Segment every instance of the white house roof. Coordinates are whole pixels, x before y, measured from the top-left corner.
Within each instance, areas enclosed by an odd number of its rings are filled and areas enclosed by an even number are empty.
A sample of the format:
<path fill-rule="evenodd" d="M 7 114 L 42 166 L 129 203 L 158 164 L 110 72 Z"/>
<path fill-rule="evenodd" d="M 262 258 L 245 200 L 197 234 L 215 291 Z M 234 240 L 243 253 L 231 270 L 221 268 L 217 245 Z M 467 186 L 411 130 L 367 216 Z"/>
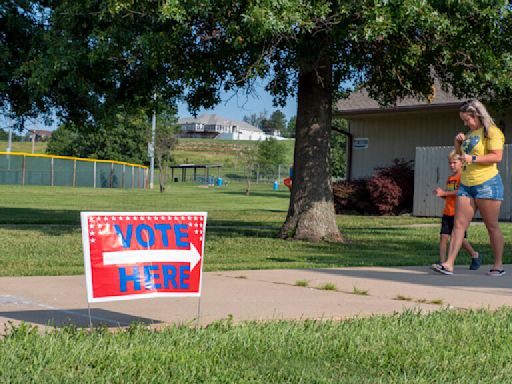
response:
<path fill-rule="evenodd" d="M 178 124 L 194 124 L 215 125 L 232 126 L 236 126 L 246 131 L 262 132 L 262 130 L 247 123 L 242 121 L 232 120 L 216 114 L 203 114 L 196 117 L 191 117 L 181 118 L 178 120 Z"/>

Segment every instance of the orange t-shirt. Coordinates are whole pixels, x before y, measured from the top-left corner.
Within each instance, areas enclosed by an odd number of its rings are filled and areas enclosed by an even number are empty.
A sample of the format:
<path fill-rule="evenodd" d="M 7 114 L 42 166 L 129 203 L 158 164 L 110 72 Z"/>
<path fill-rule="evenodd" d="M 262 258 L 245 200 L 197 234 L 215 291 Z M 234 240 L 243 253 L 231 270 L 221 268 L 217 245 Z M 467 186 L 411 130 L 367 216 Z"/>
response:
<path fill-rule="evenodd" d="M 445 196 L 445 205 L 443 215 L 451 216 L 455 216 L 455 211 L 456 195 L 451 196 Z M 457 191 L 460 185 L 461 173 L 449 176 L 446 183 L 446 191 Z"/>

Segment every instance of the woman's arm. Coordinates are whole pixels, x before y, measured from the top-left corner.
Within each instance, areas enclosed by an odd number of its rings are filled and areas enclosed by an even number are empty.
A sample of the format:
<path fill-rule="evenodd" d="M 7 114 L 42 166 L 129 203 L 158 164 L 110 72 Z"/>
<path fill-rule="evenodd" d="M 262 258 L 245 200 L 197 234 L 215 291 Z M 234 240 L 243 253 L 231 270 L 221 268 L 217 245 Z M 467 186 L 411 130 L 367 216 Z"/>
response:
<path fill-rule="evenodd" d="M 455 136 L 454 143 L 454 148 L 456 153 L 460 155 L 462 155 L 461 145 L 462 143 L 465 139 L 465 134 L 461 132 Z"/>
<path fill-rule="evenodd" d="M 503 150 L 491 150 L 485 155 L 473 156 L 466 154 L 461 157 L 466 164 L 476 163 L 481 164 L 487 165 L 501 162 L 503 153 Z"/>

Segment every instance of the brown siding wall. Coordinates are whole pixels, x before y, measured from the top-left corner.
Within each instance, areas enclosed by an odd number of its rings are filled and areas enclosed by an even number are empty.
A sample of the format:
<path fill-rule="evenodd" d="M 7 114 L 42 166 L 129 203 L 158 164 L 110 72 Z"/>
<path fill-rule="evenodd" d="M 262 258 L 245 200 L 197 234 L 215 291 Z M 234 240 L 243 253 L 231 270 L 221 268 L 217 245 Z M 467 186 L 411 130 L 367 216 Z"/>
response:
<path fill-rule="evenodd" d="M 384 115 L 378 114 L 350 118 L 349 128 L 354 138 L 368 138 L 368 149 L 353 149 L 352 168 L 352 179 L 367 177 L 371 176 L 376 168 L 390 165 L 395 158 L 410 160 L 415 158 L 416 146 L 452 146 L 454 136 L 458 132 L 466 130 L 458 116 L 458 111 L 454 109 L 441 111 L 403 112 Z"/>

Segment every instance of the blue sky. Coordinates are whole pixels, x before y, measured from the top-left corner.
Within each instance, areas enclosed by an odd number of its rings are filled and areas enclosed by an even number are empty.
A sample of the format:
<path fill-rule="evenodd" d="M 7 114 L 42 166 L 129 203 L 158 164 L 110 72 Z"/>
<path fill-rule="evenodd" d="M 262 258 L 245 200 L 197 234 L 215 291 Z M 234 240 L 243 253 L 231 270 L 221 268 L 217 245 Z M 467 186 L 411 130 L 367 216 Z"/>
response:
<path fill-rule="evenodd" d="M 285 114 L 287 120 L 296 115 L 297 105 L 297 101 L 295 97 L 289 98 L 285 107 L 274 107 L 272 104 L 272 97 L 261 87 L 257 87 L 254 92 L 254 96 L 250 95 L 245 95 L 243 91 L 239 91 L 237 95 L 232 92 L 222 94 L 222 102 L 214 108 L 210 110 L 200 110 L 198 115 L 205 113 L 210 114 L 215 113 L 229 119 L 242 121 L 245 114 L 248 116 L 254 113 L 258 115 L 266 109 L 268 116 L 277 109 Z M 178 115 L 180 118 L 192 116 L 187 109 L 185 104 L 181 103 L 178 106 Z"/>
<path fill-rule="evenodd" d="M 205 113 L 215 113 L 229 119 L 242 121 L 245 115 L 258 114 L 266 110 L 268 118 L 274 110 L 279 110 L 285 114 L 287 120 L 296 115 L 297 105 L 296 97 L 290 97 L 285 107 L 274 107 L 272 104 L 272 98 L 264 89 L 263 85 L 256 84 L 253 94 L 247 96 L 242 89 L 236 94 L 233 92 L 222 94 L 222 102 L 214 108 L 210 110 L 200 110 L 198 115 Z M 52 130 L 56 128 L 57 124 L 50 126 L 46 126 L 41 118 L 34 120 L 30 120 L 26 122 L 26 128 L 31 129 L 47 129 Z M 178 107 L 178 114 L 179 118 L 191 116 L 185 104 L 179 102 Z M 10 125 L 11 121 L 0 114 L 0 128 L 6 128 Z"/>

